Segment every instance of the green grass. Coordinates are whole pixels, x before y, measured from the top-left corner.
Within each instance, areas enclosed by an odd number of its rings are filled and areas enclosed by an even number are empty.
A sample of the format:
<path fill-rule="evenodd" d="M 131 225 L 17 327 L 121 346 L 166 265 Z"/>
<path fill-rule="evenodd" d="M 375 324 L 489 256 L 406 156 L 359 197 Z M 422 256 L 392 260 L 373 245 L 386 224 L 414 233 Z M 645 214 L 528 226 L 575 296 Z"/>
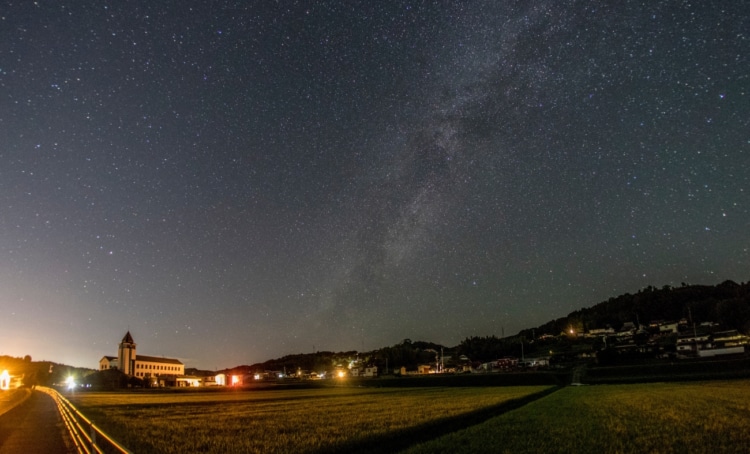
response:
<path fill-rule="evenodd" d="M 750 380 L 733 381 L 568 387 L 522 407 L 464 430 L 458 431 L 417 446 L 407 451 L 411 454 L 424 453 L 495 452 L 502 453 L 536 452 L 545 453 L 731 453 L 746 452 L 750 443 Z"/>
<path fill-rule="evenodd" d="M 386 443 L 390 438 L 416 434 L 437 421 L 460 419 L 542 391 L 550 388 L 545 386 L 520 386 L 516 387 L 418 388 L 337 388 L 194 393 L 84 393 L 67 397 L 85 414 L 110 435 L 134 452 L 167 453 L 201 452 L 208 453 L 260 453 L 339 452 L 360 451 L 372 444 Z"/>

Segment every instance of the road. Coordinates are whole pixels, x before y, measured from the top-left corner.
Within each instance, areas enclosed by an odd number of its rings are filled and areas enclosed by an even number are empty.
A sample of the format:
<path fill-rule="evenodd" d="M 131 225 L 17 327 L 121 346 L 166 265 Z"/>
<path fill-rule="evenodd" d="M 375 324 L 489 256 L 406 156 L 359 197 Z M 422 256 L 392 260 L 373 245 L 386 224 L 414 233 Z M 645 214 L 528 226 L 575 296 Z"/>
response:
<path fill-rule="evenodd" d="M 56 403 L 49 395 L 39 391 L 33 391 L 26 401 L 0 416 L 0 454 L 72 454 L 76 452 L 72 442 L 68 437 L 64 424 L 59 414 Z"/>
<path fill-rule="evenodd" d="M 31 390 L 27 388 L 17 388 L 19 389 L 4 390 L 0 391 L 0 416 L 11 410 L 22 402 L 31 395 Z"/>

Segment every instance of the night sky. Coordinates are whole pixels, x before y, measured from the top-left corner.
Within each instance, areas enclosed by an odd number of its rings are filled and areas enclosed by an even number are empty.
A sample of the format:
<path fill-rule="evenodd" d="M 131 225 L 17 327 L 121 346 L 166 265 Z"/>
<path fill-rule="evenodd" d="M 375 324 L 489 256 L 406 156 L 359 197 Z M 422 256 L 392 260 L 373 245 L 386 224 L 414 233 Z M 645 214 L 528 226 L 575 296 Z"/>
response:
<path fill-rule="evenodd" d="M 647 285 L 716 284 L 728 279 L 744 283 L 750 276 L 750 7 L 746 1 L 557 1 L 301 1 L 259 2 L 18 0 L 0 6 L 0 353 L 94 368 L 103 355 L 116 355 L 118 343 L 129 328 L 142 354 L 180 358 L 189 367 L 214 369 L 258 362 L 292 353 L 377 349 L 409 338 L 454 346 L 468 336 L 509 335 Z"/>

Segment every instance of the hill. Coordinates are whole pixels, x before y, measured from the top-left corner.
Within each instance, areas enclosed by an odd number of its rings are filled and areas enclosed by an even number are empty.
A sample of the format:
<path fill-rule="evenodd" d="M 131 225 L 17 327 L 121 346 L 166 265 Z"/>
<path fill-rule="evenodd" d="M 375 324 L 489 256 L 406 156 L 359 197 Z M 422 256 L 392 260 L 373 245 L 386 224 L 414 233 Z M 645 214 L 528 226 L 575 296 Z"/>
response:
<path fill-rule="evenodd" d="M 714 286 L 683 284 L 679 287 L 664 286 L 660 288 L 649 286 L 633 294 L 627 293 L 579 310 L 536 327 L 523 330 L 515 335 L 501 338 L 494 336 L 468 337 L 456 346 L 445 346 L 429 342 L 405 340 L 398 344 L 368 352 L 322 352 L 292 355 L 230 370 L 233 373 L 257 373 L 267 371 L 279 371 L 291 374 L 296 372 L 333 371 L 339 368 L 377 366 L 380 374 L 402 370 L 415 370 L 420 365 L 432 365 L 436 368 L 458 370 L 467 365 L 476 366 L 481 363 L 509 356 L 518 358 L 540 356 L 564 360 L 565 356 L 593 353 L 603 347 L 602 338 L 581 340 L 582 334 L 595 329 L 621 330 L 627 324 L 644 327 L 662 322 L 682 320 L 684 325 L 710 323 L 723 329 L 735 329 L 744 334 L 750 333 L 750 284 L 726 281 Z"/>
<path fill-rule="evenodd" d="M 0 372 L 7 371 L 12 379 L 19 384 L 32 387 L 37 385 L 48 386 L 55 384 L 64 383 L 69 376 L 82 377 L 90 374 L 96 371 L 90 369 L 70 366 L 49 361 L 32 361 L 31 357 L 27 355 L 23 358 L 2 355 L 0 358 Z"/>
<path fill-rule="evenodd" d="M 525 358 L 542 357 L 564 360 L 566 356 L 592 355 L 606 346 L 606 336 L 583 338 L 583 334 L 595 329 L 618 332 L 627 324 L 637 327 L 652 328 L 663 322 L 682 322 L 680 326 L 693 326 L 707 323 L 719 330 L 735 330 L 743 334 L 750 334 L 750 284 L 725 281 L 717 285 L 691 285 L 683 284 L 679 287 L 647 287 L 634 294 L 627 293 L 579 310 L 536 327 L 523 330 L 516 335 L 500 338 L 496 336 L 468 337 L 455 346 L 446 346 L 429 342 L 406 339 L 395 345 L 367 352 L 348 351 L 342 352 L 325 351 L 306 354 L 294 354 L 256 364 L 239 366 L 223 370 L 228 373 L 246 375 L 263 374 L 270 377 L 276 375 L 312 376 L 321 373 L 332 374 L 336 371 L 377 367 L 379 375 L 402 371 L 415 371 L 419 366 L 430 365 L 433 369 L 459 371 L 505 357 Z M 6 369 L 29 384 L 61 383 L 71 373 L 84 377 L 96 371 L 48 362 L 31 362 L 30 357 L 20 358 L 0 356 L 0 371 Z M 193 370 L 189 373 L 197 375 L 211 375 L 216 372 Z"/>
<path fill-rule="evenodd" d="M 592 329 L 610 327 L 618 331 L 626 322 L 643 325 L 658 321 L 674 321 L 685 319 L 691 323 L 714 322 L 728 329 L 736 329 L 747 334 L 750 330 L 750 283 L 738 284 L 732 281 L 725 281 L 715 286 L 683 284 L 679 287 L 664 286 L 660 289 L 650 286 L 634 294 L 627 293 L 600 303 L 588 308 L 584 308 L 535 328 L 521 331 L 518 335 L 533 339 L 534 334 L 558 335 L 571 329 L 582 332 Z"/>

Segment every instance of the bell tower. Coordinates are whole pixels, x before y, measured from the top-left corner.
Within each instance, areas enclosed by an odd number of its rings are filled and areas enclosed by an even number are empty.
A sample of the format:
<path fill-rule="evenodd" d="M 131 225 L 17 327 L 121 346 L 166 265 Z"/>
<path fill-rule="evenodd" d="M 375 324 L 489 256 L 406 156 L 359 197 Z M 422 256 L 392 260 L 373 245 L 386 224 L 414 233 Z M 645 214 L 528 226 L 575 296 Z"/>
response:
<path fill-rule="evenodd" d="M 135 372 L 136 349 L 136 345 L 130 332 L 128 331 L 119 345 L 118 354 L 118 364 L 120 369 L 124 374 L 132 376 Z"/>

